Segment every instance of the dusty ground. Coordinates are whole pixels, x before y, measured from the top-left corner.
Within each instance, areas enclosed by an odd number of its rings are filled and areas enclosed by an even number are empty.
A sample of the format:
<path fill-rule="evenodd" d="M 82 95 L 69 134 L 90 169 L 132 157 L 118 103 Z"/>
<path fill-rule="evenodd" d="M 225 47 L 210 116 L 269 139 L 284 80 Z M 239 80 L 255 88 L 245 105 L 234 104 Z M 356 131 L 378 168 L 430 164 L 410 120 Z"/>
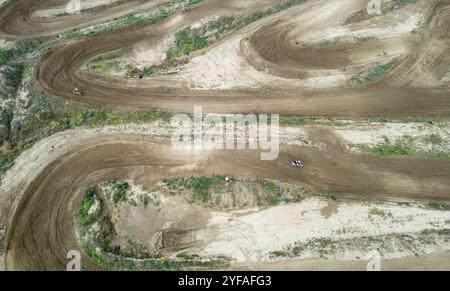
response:
<path fill-rule="evenodd" d="M 253 23 L 229 35 L 212 46 L 192 54 L 190 62 L 179 75 L 143 80 L 126 80 L 117 76 L 99 75 L 81 70 L 90 59 L 102 54 L 126 48 L 134 48 L 133 62 L 144 66 L 160 61 L 167 40 L 184 27 L 198 24 L 199 20 L 222 15 L 250 13 L 282 1 L 235 1 L 205 0 L 186 14 L 177 13 L 153 25 L 129 27 L 88 38 L 79 38 L 52 48 L 44 55 L 37 67 L 36 80 L 42 91 L 81 103 L 124 110 L 148 110 L 157 108 L 170 111 L 191 112 L 195 105 L 203 105 L 203 112 L 226 113 L 275 113 L 287 115 L 365 117 L 391 117 L 430 116 L 448 119 L 450 111 L 448 77 L 450 65 L 449 27 L 450 1 L 444 0 L 432 7 L 426 0 L 373 18 L 361 14 L 367 0 L 325 0 L 309 1 Z M 388 124 L 379 127 L 334 129 L 315 127 L 283 130 L 284 141 L 279 160 L 262 163 L 256 151 L 175 151 L 166 140 L 167 130 L 159 126 L 132 128 L 79 129 L 58 134 L 41 141 L 21 155 L 14 166 L 2 179 L 0 201 L 0 236 L 3 258 L 0 267 L 7 269 L 46 270 L 65 269 L 67 250 L 80 249 L 73 222 L 73 213 L 80 201 L 84 187 L 115 177 L 146 186 L 164 178 L 216 174 L 255 178 L 262 177 L 299 185 L 306 184 L 322 192 L 332 193 L 339 198 L 426 202 L 433 200 L 449 202 L 450 164 L 448 160 L 412 157 L 379 157 L 349 150 L 347 144 L 374 144 L 385 136 L 415 135 L 419 137 L 436 131 L 407 125 Z M 312 199 L 296 205 L 285 205 L 245 214 L 211 212 L 204 221 L 207 234 L 200 251 L 209 254 L 227 254 L 247 268 L 334 268 L 355 269 L 361 267 L 362 250 L 334 254 L 328 267 L 315 260 L 280 262 L 269 265 L 259 264 L 268 258 L 268 252 L 283 250 L 287 245 L 321 236 L 340 237 L 336 232 L 352 222 L 357 236 L 375 233 L 382 237 L 402 233 L 415 234 L 427 228 L 444 229 L 448 212 L 435 212 L 416 206 L 409 207 L 387 204 L 376 206 L 391 212 L 398 221 L 379 217 L 371 220 L 368 214 L 373 206 L 362 203 L 343 203 L 331 211 L 325 201 Z M 95 25 L 132 12 L 150 9 L 164 2 L 138 0 L 87 12 L 80 15 L 36 18 L 30 11 L 47 11 L 66 3 L 61 0 L 36 1 L 18 0 L 6 3 L 0 10 L 0 36 L 13 39 L 56 35 L 77 27 Z M 387 267 L 395 269 L 409 268 L 412 260 L 420 268 L 448 269 L 448 245 L 440 241 L 437 247 L 419 249 L 424 254 L 443 251 L 443 256 L 433 255 L 416 258 L 397 259 L 411 253 L 387 252 Z M 363 74 L 376 64 L 395 59 L 395 63 L 389 71 L 374 82 L 356 83 L 350 80 L 356 74 Z M 305 171 L 298 172 L 287 166 L 295 158 L 305 162 Z M 158 47 L 162 49 L 146 62 L 148 50 Z M 98 269 L 92 262 L 84 258 L 83 269 Z M 71 93 L 74 87 L 82 88 L 84 96 L 76 96 Z M 441 133 L 448 144 L 448 126 Z M 351 234 L 341 234 L 341 240 L 352 239 Z M 356 213 L 361 220 L 348 221 Z M 308 232 L 313 224 L 318 233 Z M 255 237 L 247 241 L 249 230 Z M 272 221 L 267 217 L 278 217 L 279 221 Z"/>
<path fill-rule="evenodd" d="M 429 40 L 422 45 L 413 45 L 414 50 L 401 60 L 389 74 L 374 84 L 350 88 L 342 87 L 330 89 L 311 90 L 310 88 L 297 89 L 284 86 L 282 90 L 196 90 L 188 89 L 188 83 L 163 80 L 128 81 L 78 71 L 87 61 L 96 55 L 134 45 L 145 39 L 151 39 L 158 43 L 182 28 L 210 15 L 212 10 L 216 16 L 236 11 L 233 2 L 226 4 L 207 1 L 188 14 L 172 16 L 149 29 L 146 27 L 120 30 L 93 38 L 83 39 L 55 48 L 45 55 L 39 67 L 37 76 L 40 86 L 47 92 L 84 103 L 113 107 L 141 109 L 158 108 L 174 111 L 185 111 L 197 104 L 203 104 L 205 112 L 273 112 L 290 115 L 365 116 L 414 116 L 418 115 L 447 116 L 448 88 L 441 86 L 430 87 L 414 80 L 422 81 L 425 74 L 442 78 L 448 71 L 449 61 L 446 57 L 446 8 L 444 4 L 438 6 L 429 16 L 423 30 L 428 32 Z M 294 22 L 296 14 L 303 22 L 307 22 L 307 16 L 313 17 L 314 13 L 304 15 L 305 5 L 313 11 L 322 6 L 320 1 L 306 3 L 275 16 L 265 18 L 243 29 L 242 34 L 253 32 L 251 46 L 244 46 L 241 52 L 252 65 L 263 63 L 269 67 L 268 74 L 287 75 L 277 69 L 277 60 L 271 60 L 266 52 L 257 50 L 265 44 L 259 44 L 259 39 L 269 40 L 272 32 L 263 29 L 283 14 L 294 16 L 282 18 Z M 344 5 L 339 1 L 333 4 L 341 8 L 341 21 L 345 21 L 345 16 L 361 9 L 362 1 L 353 1 Z M 292 65 L 287 68 L 293 72 L 292 79 L 299 71 L 302 78 L 304 70 L 295 69 L 303 67 L 301 60 L 292 60 Z M 85 95 L 79 98 L 70 93 L 74 87 L 83 88 Z M 425 59 L 429 62 L 439 64 L 435 67 L 413 62 L 418 59 Z M 335 17 L 330 17 L 325 21 L 318 23 L 318 29 L 327 22 L 331 24 L 337 21 Z M 280 22 L 281 29 L 294 26 L 295 24 Z M 284 48 L 273 48 L 277 55 L 283 54 Z M 408 79 L 397 76 L 408 70 Z M 421 40 L 416 36 L 412 42 L 416 44 Z M 323 53 L 329 54 L 318 49 L 318 59 Z M 284 41 L 271 41 L 278 44 L 287 43 Z M 433 45 L 432 51 L 424 44 Z M 70 58 L 75 52 L 78 57 Z M 281 32 L 274 35 L 286 35 Z M 312 23 L 310 29 L 316 26 Z"/>
<path fill-rule="evenodd" d="M 131 180 L 143 185 L 151 184 L 164 178 L 211 174 L 232 175 L 242 177 L 264 177 L 290 183 L 305 183 L 341 197 L 400 200 L 447 200 L 449 167 L 446 161 L 427 161 L 423 159 L 384 158 L 380 163 L 375 157 L 347 152 L 331 134 L 321 129 L 308 130 L 310 137 L 326 145 L 326 151 L 309 146 L 283 146 L 280 158 L 274 162 L 260 162 L 258 153 L 251 151 L 234 151 L 231 159 L 227 152 L 186 152 L 173 151 L 157 132 L 155 137 L 151 132 L 146 134 L 138 127 L 139 136 L 130 133 L 129 127 L 125 132 L 109 129 L 77 130 L 59 134 L 44 140 L 23 154 L 4 178 L 1 187 L 2 223 L 6 224 L 12 212 L 16 213 L 6 236 L 6 269 L 60 269 L 65 263 L 64 253 L 70 249 L 79 249 L 74 230 L 72 213 L 80 201 L 82 192 L 86 187 L 113 177 Z M 309 167 L 300 173 L 287 166 L 294 157 L 300 157 Z M 47 236 L 53 237 L 58 236 L 59 240 L 49 248 L 47 242 Z M 49 209 L 42 213 L 41 206 Z M 51 233 L 42 232 L 43 227 Z M 46 260 L 39 259 L 43 253 Z M 88 263 L 84 268 L 93 268 Z M 38 258 L 32 254 L 41 254 Z M 56 215 L 55 219 L 49 218 Z"/>
<path fill-rule="evenodd" d="M 301 253 L 289 259 L 310 259 L 358 261 L 365 261 L 370 250 L 378 249 L 385 261 L 415 255 L 426 255 L 437 252 L 450 250 L 450 243 L 447 235 L 423 235 L 424 231 L 448 230 L 450 223 L 450 211 L 427 210 L 424 206 L 414 204 L 404 205 L 386 202 L 378 203 L 345 200 L 338 202 L 322 197 L 310 197 L 300 202 L 281 205 L 268 208 L 250 207 L 241 203 L 240 209 L 229 211 L 222 211 L 199 207 L 191 202 L 182 194 L 174 196 L 162 190 L 156 191 L 147 191 L 135 186 L 129 192 L 129 201 L 114 208 L 112 219 L 118 236 L 113 243 L 117 243 L 124 248 L 130 241 L 142 244 L 152 244 L 161 232 L 165 232 L 162 256 L 176 258 L 176 254 L 181 252 L 198 255 L 202 257 L 218 257 L 225 256 L 235 263 L 263 263 L 286 261 L 286 258 L 273 256 L 274 252 L 288 252 L 290 246 L 301 243 L 306 244 Z M 145 205 L 132 199 L 136 192 L 153 198 L 149 204 Z M 332 246 L 324 246 L 308 243 L 315 241 L 333 240 Z M 242 192 L 235 195 L 242 196 L 249 195 L 256 199 L 257 192 L 250 194 Z M 176 237 L 170 238 L 170 232 L 176 232 Z M 450 264 L 442 267 L 448 268 Z"/>
<path fill-rule="evenodd" d="M 66 15 L 68 12 L 67 5 L 69 4 L 65 3 L 63 5 L 35 11 L 32 15 L 32 17 L 46 17 Z M 89 9 L 98 8 L 98 7 L 111 5 L 121 0 L 85 0 L 80 2 L 81 7 L 80 5 L 81 12 L 85 11 Z"/>

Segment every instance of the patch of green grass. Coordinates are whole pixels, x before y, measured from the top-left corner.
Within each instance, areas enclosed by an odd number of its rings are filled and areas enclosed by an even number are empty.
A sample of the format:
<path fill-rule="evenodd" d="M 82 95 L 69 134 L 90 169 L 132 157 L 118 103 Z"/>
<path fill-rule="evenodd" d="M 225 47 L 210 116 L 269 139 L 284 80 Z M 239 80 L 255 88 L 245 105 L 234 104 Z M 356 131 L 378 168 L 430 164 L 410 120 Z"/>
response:
<path fill-rule="evenodd" d="M 384 218 L 392 218 L 393 216 L 393 214 L 391 212 L 382 210 L 377 208 L 372 208 L 370 209 L 369 210 L 369 216 L 378 216 Z"/>
<path fill-rule="evenodd" d="M 363 36 L 361 37 L 355 37 L 353 38 L 355 42 L 364 42 L 372 40 L 374 40 L 377 38 L 373 36 Z"/>
<path fill-rule="evenodd" d="M 19 62 L 14 61 L 8 64 L 8 73 L 4 75 L 7 85 L 13 88 L 13 90 L 17 90 L 22 80 L 22 78 L 27 67 L 24 63 L 19 61 Z"/>
<path fill-rule="evenodd" d="M 91 187 L 85 190 L 84 198 L 83 199 L 81 205 L 77 210 L 75 215 L 80 226 L 80 236 L 84 236 L 89 230 L 96 221 L 100 218 L 101 214 L 101 210 L 100 208 L 94 211 L 90 211 L 91 207 L 95 204 L 95 196 L 96 192 L 95 188 Z"/>
<path fill-rule="evenodd" d="M 289 116 L 280 116 L 280 123 L 281 125 L 292 126 L 302 126 L 321 125 L 330 126 L 341 127 L 345 126 L 349 124 L 349 120 L 342 119 L 338 118 L 319 118 L 311 117 Z"/>
<path fill-rule="evenodd" d="M 68 112 L 66 113 L 62 112 L 61 116 L 55 116 L 59 111 L 51 111 L 53 115 L 49 119 L 53 122 L 53 126 L 60 129 L 71 129 L 83 126 L 93 127 L 101 125 L 115 125 L 127 123 L 145 123 L 160 120 L 168 122 L 173 114 L 161 111 L 145 112 L 122 112 L 88 109 L 73 113 Z M 47 105 L 42 106 L 47 108 Z"/>
<path fill-rule="evenodd" d="M 166 53 L 168 59 L 176 58 L 202 48 L 206 47 L 208 44 L 208 37 L 201 35 L 199 31 L 195 29 L 189 27 L 175 34 L 175 46 L 170 48 Z"/>
<path fill-rule="evenodd" d="M 143 199 L 143 201 L 142 201 L 145 207 L 147 207 L 148 206 L 150 202 L 150 198 L 148 196 L 144 196 Z"/>
<path fill-rule="evenodd" d="M 281 203 L 280 199 L 279 199 L 275 197 L 271 197 L 269 203 L 270 206 L 277 206 L 281 204 Z"/>
<path fill-rule="evenodd" d="M 8 64 L 14 60 L 18 59 L 23 57 L 34 50 L 40 45 L 40 41 L 34 40 L 26 40 L 22 41 L 18 41 L 13 48 L 5 50 L 6 49 L 0 49 L 0 67 L 1 67 Z"/>
<path fill-rule="evenodd" d="M 128 191 L 130 187 L 129 183 L 128 182 L 112 180 L 107 183 L 108 185 L 112 187 L 112 192 L 113 190 L 112 197 L 112 201 L 115 206 L 127 201 L 128 199 Z"/>
<path fill-rule="evenodd" d="M 222 189 L 227 181 L 227 177 L 225 176 L 214 176 L 210 177 L 194 177 L 175 179 L 168 179 L 162 180 L 167 186 L 170 190 L 175 191 L 181 190 L 184 188 L 192 191 L 192 199 L 197 202 L 204 203 L 208 202 L 210 200 L 213 193 L 221 193 Z M 228 181 L 232 181 L 234 179 L 229 177 Z"/>
<path fill-rule="evenodd" d="M 73 38 L 86 36 L 90 37 L 116 30 L 130 26 L 139 26 L 150 25 L 155 23 L 173 14 L 178 11 L 182 4 L 192 5 L 201 2 L 201 0 L 177 0 L 176 5 L 172 5 L 172 3 L 168 3 L 162 4 L 151 10 L 146 12 L 142 12 L 118 18 L 103 25 L 99 25 L 88 28 L 90 29 L 80 28 L 74 29 L 64 34 L 64 38 L 68 39 Z"/>
<path fill-rule="evenodd" d="M 275 182 L 268 180 L 264 180 L 263 186 L 265 190 L 269 193 L 274 193 L 276 189 L 276 185 Z"/>
<path fill-rule="evenodd" d="M 400 0 L 400 4 L 405 5 L 409 4 L 413 4 L 417 3 L 418 0 Z"/>
<path fill-rule="evenodd" d="M 386 137 L 384 137 L 384 142 L 379 143 L 374 146 L 360 145 L 356 145 L 360 149 L 377 155 L 384 156 L 391 156 L 389 155 L 398 156 L 406 156 L 414 154 L 414 152 L 410 145 L 400 140 L 393 143 Z"/>
<path fill-rule="evenodd" d="M 110 62 L 98 63 L 92 63 L 87 65 L 88 67 L 88 71 L 94 72 L 97 73 L 104 73 L 119 69 L 119 62 L 117 61 L 108 61 Z"/>
<path fill-rule="evenodd" d="M 107 270 L 132 271 L 170 271 L 193 270 L 207 270 L 227 267 L 229 263 L 224 260 L 218 259 L 202 259 L 189 254 L 177 256 L 177 259 L 154 258 L 144 259 L 136 259 L 133 252 L 120 252 L 120 254 L 112 254 L 112 250 L 108 244 L 105 245 L 102 241 L 96 240 L 94 241 L 84 241 L 82 244 L 82 248 L 83 252 L 88 258 L 99 266 Z M 103 253 L 98 253 L 96 249 L 101 249 Z"/>
<path fill-rule="evenodd" d="M 101 62 L 114 60 L 125 56 L 129 53 L 125 51 L 112 51 L 114 52 L 109 52 L 96 57 L 91 61 L 94 62 Z"/>
<path fill-rule="evenodd" d="M 307 250 L 311 250 L 317 252 L 321 258 L 325 258 L 326 255 L 332 253 L 335 249 L 338 241 L 327 238 L 315 238 L 307 240 L 306 242 L 297 242 L 294 247 L 290 248 L 289 252 L 291 256 L 297 256 Z"/>
<path fill-rule="evenodd" d="M 313 118 L 303 117 L 285 116 L 281 116 L 280 119 L 280 124 L 284 125 L 303 126 L 315 124 L 315 120 Z"/>
<path fill-rule="evenodd" d="M 385 64 L 381 64 L 374 67 L 370 69 L 367 73 L 354 76 L 351 80 L 361 83 L 374 81 L 380 78 L 386 74 L 395 62 L 395 60 Z"/>
<path fill-rule="evenodd" d="M 433 158 L 450 158 L 450 151 L 444 149 L 434 148 L 430 150 L 423 150 L 417 147 L 414 142 L 413 138 L 408 136 L 403 137 L 398 139 L 393 142 L 386 137 L 384 137 L 384 141 L 379 143 L 375 145 L 353 145 L 351 146 L 357 148 L 360 150 L 381 156 L 415 156 Z M 440 142 L 439 138 L 432 136 L 430 142 Z"/>
<path fill-rule="evenodd" d="M 287 252 L 283 251 L 274 251 L 270 253 L 270 257 L 273 258 L 278 258 L 287 257 L 290 255 Z"/>
<path fill-rule="evenodd" d="M 430 201 L 427 205 L 428 208 L 435 210 L 449 211 L 450 209 L 450 205 L 443 203 L 434 201 Z"/>
<path fill-rule="evenodd" d="M 6 132 L 2 133 L 4 140 L 10 140 L 11 127 L 12 121 L 14 117 L 13 108 L 12 106 L 5 106 L 0 108 L 0 123 L 4 128 Z"/>
<path fill-rule="evenodd" d="M 2 154 L 4 153 L 0 154 L 0 175 L 1 175 L 7 171 L 8 169 L 14 165 L 14 162 L 17 155 L 12 153 L 4 154 Z"/>
<path fill-rule="evenodd" d="M 204 203 L 208 202 L 211 198 L 213 194 L 221 195 L 220 193 L 227 182 L 227 176 L 213 176 L 211 177 L 194 177 L 175 179 L 167 179 L 163 180 L 163 181 L 171 191 L 182 191 L 183 189 L 192 190 L 192 200 L 195 202 Z M 228 181 L 232 181 L 234 178 L 228 178 Z"/>
<path fill-rule="evenodd" d="M 176 257 L 184 260 L 189 260 L 187 261 L 192 260 L 199 259 L 199 255 L 195 254 L 191 254 L 186 252 L 184 252 L 177 254 Z"/>
<path fill-rule="evenodd" d="M 256 179 L 255 181 L 241 180 L 234 177 L 224 176 L 214 176 L 210 177 L 195 177 L 172 179 L 166 179 L 162 181 L 168 188 L 173 195 L 178 193 L 187 194 L 184 190 L 189 190 L 193 192 L 191 201 L 203 204 L 207 203 L 210 206 L 217 206 L 221 207 L 221 199 L 225 195 L 231 198 L 235 208 L 236 196 L 236 186 L 243 187 L 254 193 L 256 199 L 256 203 L 260 206 L 276 206 L 285 203 L 297 203 L 303 200 L 303 197 L 296 197 L 295 195 L 291 198 L 282 195 L 283 191 L 282 185 L 270 180 Z M 264 192 L 260 194 L 261 186 Z"/>
<path fill-rule="evenodd" d="M 441 145 L 445 140 L 438 134 L 430 134 L 424 138 L 424 142 L 428 144 L 437 145 Z"/>
<path fill-rule="evenodd" d="M 330 46 L 332 43 L 332 41 L 330 40 L 322 40 L 319 42 L 319 46 L 323 48 L 326 47 Z"/>
<path fill-rule="evenodd" d="M 213 184 L 213 179 L 209 177 L 194 177 L 190 179 L 189 179 L 186 184 L 185 184 L 187 188 L 191 189 L 193 192 L 193 199 L 204 203 L 208 201 L 210 198 L 210 190 Z"/>
<path fill-rule="evenodd" d="M 87 65 L 88 72 L 89 71 L 90 71 L 98 73 L 104 73 L 109 72 L 115 70 L 119 70 L 120 62 L 120 58 L 126 57 L 125 56 L 129 53 L 126 51 L 113 51 L 115 52 L 110 52 L 99 56 L 91 60 Z"/>

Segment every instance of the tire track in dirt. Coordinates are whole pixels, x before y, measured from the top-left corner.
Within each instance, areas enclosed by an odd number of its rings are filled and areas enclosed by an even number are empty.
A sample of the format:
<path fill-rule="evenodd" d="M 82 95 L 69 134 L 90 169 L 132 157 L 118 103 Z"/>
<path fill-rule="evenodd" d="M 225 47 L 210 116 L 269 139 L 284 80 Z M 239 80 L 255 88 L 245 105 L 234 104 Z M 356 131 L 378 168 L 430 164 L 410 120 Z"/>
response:
<path fill-rule="evenodd" d="M 337 197 L 351 197 L 375 199 L 407 199 L 427 201 L 431 199 L 448 201 L 450 186 L 450 165 L 448 161 L 430 160 L 415 158 L 398 158 L 392 157 L 380 159 L 369 155 L 351 153 L 345 150 L 333 134 L 324 130 L 312 129 L 310 134 L 318 140 L 326 144 L 325 150 L 307 147 L 282 146 L 280 158 L 275 161 L 266 162 L 260 161 L 258 152 L 249 150 L 233 151 L 186 152 L 173 150 L 169 143 L 132 135 L 105 134 L 79 145 L 75 145 L 69 150 L 56 158 L 41 170 L 28 186 L 14 189 L 16 195 L 20 197 L 9 228 L 6 243 L 6 269 L 47 270 L 63 270 L 67 262 L 65 255 L 70 250 L 80 248 L 75 231 L 73 215 L 83 196 L 83 191 L 87 187 L 111 178 L 132 180 L 147 186 L 161 179 L 199 175 L 229 175 L 246 178 L 264 177 L 290 183 L 305 183 L 324 191 L 336 193 Z M 296 158 L 302 159 L 305 164 L 304 171 L 300 172 L 289 166 L 290 161 Z M 97 267 L 84 258 L 83 265 L 85 269 L 96 269 Z M 67 138 L 71 138 L 68 132 Z"/>
<path fill-rule="evenodd" d="M 116 135 L 97 139 L 77 146 L 45 167 L 21 193 L 15 193 L 19 200 L 8 228 L 6 244 L 6 265 L 7 269 L 50 270 L 65 269 L 67 250 L 80 249 L 73 223 L 73 213 L 81 198 L 82 190 L 88 185 L 111 178 L 138 180 L 144 182 L 174 176 L 223 174 L 227 175 L 262 177 L 293 183 L 306 183 L 321 190 L 344 196 L 379 198 L 402 198 L 418 200 L 448 200 L 450 188 L 450 163 L 445 160 L 410 158 L 383 158 L 347 152 L 331 133 L 315 129 L 312 133 L 316 140 L 323 142 L 328 146 L 323 150 L 299 147 L 283 147 L 280 158 L 273 162 L 260 162 L 258 153 L 250 151 L 214 152 L 199 154 L 173 153 L 168 145 L 145 138 Z M 43 91 L 86 104 L 125 109 L 149 110 L 155 108 L 173 111 L 191 111 L 195 105 L 203 105 L 204 112 L 227 113 L 277 113 L 291 115 L 332 116 L 429 116 L 450 117 L 450 102 L 448 89 L 438 88 L 394 87 L 389 81 L 405 84 L 395 80 L 395 70 L 403 73 L 415 65 L 414 56 L 398 67 L 382 82 L 361 88 L 342 88 L 312 91 L 295 91 L 287 89 L 283 91 L 197 91 L 186 88 L 167 88 L 168 84 L 155 81 L 126 81 L 79 71 L 82 65 L 96 55 L 134 45 L 144 38 L 158 41 L 180 29 L 212 14 L 228 13 L 240 8 L 235 0 L 226 5 L 220 1 L 206 1 L 185 15 L 178 14 L 152 26 L 127 28 L 91 38 L 77 40 L 54 48 L 45 54 L 37 69 L 37 80 Z M 26 38 L 26 31 L 32 25 L 30 32 L 44 35 L 57 33 L 52 22 L 37 24 L 30 17 L 30 11 L 36 8 L 32 2 L 23 0 L 14 2 L 1 10 L 0 32 Z M 436 15 L 429 23 L 432 33 L 431 38 L 445 41 L 448 37 L 448 22 L 444 17 L 448 15 L 448 1 L 436 8 Z M 285 64 L 286 47 L 277 47 L 288 34 L 283 29 L 278 40 L 272 43 L 275 47 L 259 57 L 269 54 L 280 55 Z M 300 158 L 306 163 L 305 171 L 300 173 L 289 168 L 289 161 Z M 72 91 L 74 87 L 82 88 L 85 94 L 81 97 L 73 96 Z M 84 258 L 84 269 L 99 268 Z M 192 170 L 180 170 L 182 165 L 196 165 Z M 253 46 L 258 50 L 259 40 L 253 39 Z M 77 26 L 79 20 L 74 19 L 72 25 Z M 312 8 L 319 9 L 322 1 Z M 351 6 L 347 13 L 354 12 Z M 48 1 L 52 6 L 57 2 Z"/>
<path fill-rule="evenodd" d="M 221 10 L 216 7 L 214 1 L 210 1 L 192 11 L 191 14 L 180 16 L 176 15 L 150 27 L 139 27 L 127 28 L 93 38 L 83 39 L 72 43 L 59 46 L 49 51 L 42 59 L 37 72 L 37 80 L 43 91 L 85 104 L 129 110 L 148 110 L 157 108 L 170 111 L 188 111 L 193 110 L 194 105 L 204 105 L 204 112 L 223 113 L 276 113 L 290 115 L 366 117 L 371 116 L 381 117 L 426 116 L 450 117 L 450 92 L 447 88 L 439 87 L 434 88 L 398 87 L 386 82 L 380 82 L 362 87 L 352 88 L 339 88 L 316 90 L 291 90 L 287 88 L 281 91 L 253 90 L 193 90 L 188 88 L 186 84 L 182 85 L 157 80 L 131 81 L 79 71 L 82 65 L 94 56 L 111 51 L 133 46 L 143 39 L 152 39 L 157 42 L 171 35 L 183 28 L 211 15 L 212 8 L 215 13 L 225 13 L 228 9 Z M 275 46 L 274 52 L 269 51 L 275 55 L 282 55 L 287 51 L 276 47 L 285 42 L 279 39 L 273 39 L 269 42 Z M 75 87 L 83 89 L 84 96 L 73 96 L 72 91 Z M 256 39 L 266 39 L 270 37 L 262 33 L 260 37 Z M 282 29 L 279 34 L 269 33 L 278 37 L 284 35 Z M 403 64 L 415 65 L 406 60 Z M 388 79 L 395 79 L 392 75 Z"/>
<path fill-rule="evenodd" d="M 97 24 L 136 12 L 153 8 L 160 4 L 167 3 L 167 0 L 138 0 L 126 1 L 122 4 L 86 12 L 76 15 L 69 15 L 53 17 L 33 17 L 33 13 L 38 10 L 60 6 L 68 3 L 68 0 L 49 0 L 45 1 L 27 0 L 14 0 L 6 4 L 0 11 L 0 36 L 10 38 L 30 38 L 50 36 L 65 32 L 75 28 Z"/>

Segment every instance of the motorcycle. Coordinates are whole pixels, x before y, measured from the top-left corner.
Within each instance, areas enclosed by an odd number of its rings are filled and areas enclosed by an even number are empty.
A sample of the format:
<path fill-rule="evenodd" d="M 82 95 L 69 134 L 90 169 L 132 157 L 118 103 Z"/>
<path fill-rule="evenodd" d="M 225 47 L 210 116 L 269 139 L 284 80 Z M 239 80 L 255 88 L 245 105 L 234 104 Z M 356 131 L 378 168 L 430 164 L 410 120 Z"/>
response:
<path fill-rule="evenodd" d="M 77 88 L 76 87 L 73 91 L 73 94 L 76 96 L 81 96 L 84 94 Z"/>
<path fill-rule="evenodd" d="M 297 168 L 301 168 L 303 167 L 303 163 L 299 160 L 294 160 L 296 161 L 292 161 L 291 164 L 293 167 Z"/>

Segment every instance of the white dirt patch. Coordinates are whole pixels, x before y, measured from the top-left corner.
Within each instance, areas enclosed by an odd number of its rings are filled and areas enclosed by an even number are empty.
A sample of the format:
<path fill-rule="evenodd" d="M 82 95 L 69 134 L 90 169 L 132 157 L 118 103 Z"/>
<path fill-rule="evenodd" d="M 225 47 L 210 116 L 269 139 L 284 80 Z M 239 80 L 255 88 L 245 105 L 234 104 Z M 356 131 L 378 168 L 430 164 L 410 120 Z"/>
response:
<path fill-rule="evenodd" d="M 130 64 L 138 69 L 143 70 L 144 68 L 158 65 L 166 59 L 166 52 L 170 47 L 174 40 L 172 36 L 160 42 L 155 43 L 150 40 L 141 43 L 135 47 L 130 55 L 122 60 L 121 61 L 125 63 Z"/>
<path fill-rule="evenodd" d="M 406 233 L 417 233 L 427 229 L 444 229 L 449 228 L 450 212 L 428 210 L 418 206 L 399 206 L 393 203 L 373 204 L 368 203 L 350 202 L 339 203 L 337 211 L 329 216 L 324 216 L 321 210 L 329 205 L 326 199 L 309 198 L 297 204 L 279 206 L 263 210 L 254 209 L 253 213 L 243 215 L 238 212 L 221 213 L 216 212 L 211 215 L 205 235 L 211 238 L 210 243 L 203 250 L 203 255 L 223 255 L 231 257 L 237 262 L 254 262 L 270 260 L 269 253 L 273 251 L 278 251 L 297 242 L 306 242 L 312 239 L 330 238 L 339 240 Z M 339 259 L 355 260 L 361 253 L 356 251 L 347 253 L 345 251 L 339 253 Z M 424 246 L 423 251 L 429 253 L 443 249 L 450 249 L 450 243 L 439 246 Z M 407 255 L 407 251 L 402 250 L 400 245 L 399 250 L 395 252 L 383 254 L 385 258 L 395 258 Z M 387 213 L 392 213 L 392 217 L 372 216 L 374 207 Z"/>
<path fill-rule="evenodd" d="M 345 25 L 340 24 L 327 27 L 320 31 L 302 30 L 297 39 L 299 42 L 312 43 L 318 43 L 325 40 L 333 41 L 333 40 L 341 38 L 375 38 L 386 39 L 398 37 L 402 35 L 409 34 L 419 27 L 423 22 L 429 9 L 430 5 L 426 0 L 412 5 L 408 5 L 399 10 L 387 13 L 387 14 Z M 382 21 L 380 21 L 380 17 L 384 17 Z"/>
<path fill-rule="evenodd" d="M 14 42 L 2 39 L 0 39 L 0 49 L 8 50 L 9 49 L 13 48 L 14 44 Z"/>
<path fill-rule="evenodd" d="M 63 5 L 46 9 L 39 10 L 35 11 L 32 15 L 34 17 L 49 17 L 54 16 L 63 15 L 72 10 L 66 8 L 69 6 L 72 1 L 70 1 Z M 123 1 L 121 0 L 81 0 L 80 3 L 81 13 L 85 10 L 91 9 L 97 7 L 110 5 L 116 2 Z"/>
<path fill-rule="evenodd" d="M 334 87 L 344 83 L 349 79 L 349 77 L 339 73 L 335 75 L 316 76 L 302 80 L 295 80 L 279 77 L 261 72 L 257 70 L 247 62 L 240 50 L 240 43 L 243 36 L 238 36 L 224 42 L 221 42 L 204 53 L 195 57 L 185 66 L 183 71 L 172 77 L 174 80 L 186 82 L 190 88 L 202 90 L 207 90 L 216 89 L 221 90 L 243 88 L 285 88 L 289 86 L 296 88 L 319 88 Z"/>
<path fill-rule="evenodd" d="M 241 58 L 236 57 L 239 51 L 240 38 L 234 38 L 234 39 L 223 43 L 210 50 L 203 55 L 195 57 L 185 66 L 185 70 L 173 78 L 187 82 L 190 87 L 198 89 L 228 89 L 242 87 L 254 88 L 259 86 L 259 82 L 246 73 Z"/>
<path fill-rule="evenodd" d="M 403 22 L 397 23 L 395 25 L 383 27 L 375 23 L 371 25 L 367 24 L 365 26 L 361 25 L 357 27 L 343 27 L 341 26 L 331 27 L 319 32 L 315 31 L 299 37 L 298 41 L 309 43 L 319 43 L 324 40 L 328 40 L 332 41 L 338 38 L 350 38 L 348 37 L 359 38 L 369 37 L 376 38 L 389 38 L 398 37 L 405 34 L 409 34 L 413 31 L 418 28 L 421 22 L 421 15 L 417 14 L 415 15 L 410 15 L 408 19 Z"/>
<path fill-rule="evenodd" d="M 450 69 L 449 72 L 443 77 L 442 81 L 445 83 L 450 83 Z"/>
<path fill-rule="evenodd" d="M 449 146 L 450 144 L 450 124 L 444 122 L 438 125 L 433 125 L 425 123 L 416 122 L 406 123 L 392 123 L 374 123 L 362 125 L 355 125 L 342 128 L 335 128 L 333 131 L 348 142 L 349 144 L 370 145 L 375 145 L 382 142 L 387 138 L 391 141 L 398 140 L 406 136 L 417 142 L 418 149 L 429 150 L 431 145 L 426 142 L 426 138 L 432 135 L 439 136 L 443 140 L 442 144 Z"/>

